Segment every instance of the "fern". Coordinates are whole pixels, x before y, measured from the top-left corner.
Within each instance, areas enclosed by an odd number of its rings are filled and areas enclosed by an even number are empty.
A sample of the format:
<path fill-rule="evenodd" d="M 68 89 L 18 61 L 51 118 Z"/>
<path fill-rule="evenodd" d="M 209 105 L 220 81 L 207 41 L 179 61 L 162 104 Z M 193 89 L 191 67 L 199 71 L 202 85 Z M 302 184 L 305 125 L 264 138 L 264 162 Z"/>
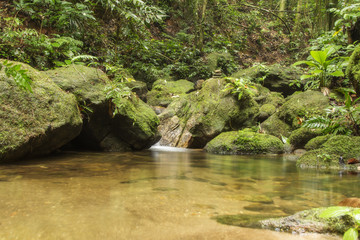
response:
<path fill-rule="evenodd" d="M 310 128 L 325 129 L 329 127 L 332 123 L 332 120 L 329 118 L 321 116 L 317 116 L 309 119 L 304 122 L 303 127 Z"/>

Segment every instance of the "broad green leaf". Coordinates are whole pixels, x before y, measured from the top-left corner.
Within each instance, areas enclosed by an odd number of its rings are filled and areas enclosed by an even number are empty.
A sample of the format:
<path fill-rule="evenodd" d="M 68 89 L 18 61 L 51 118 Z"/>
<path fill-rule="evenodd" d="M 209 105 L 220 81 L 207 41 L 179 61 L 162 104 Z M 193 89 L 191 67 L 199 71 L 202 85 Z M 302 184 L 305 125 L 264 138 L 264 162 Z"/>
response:
<path fill-rule="evenodd" d="M 302 80 L 305 80 L 306 79 L 315 77 L 315 75 L 303 75 L 299 78 Z"/>
<path fill-rule="evenodd" d="M 340 70 L 338 70 L 332 73 L 329 74 L 332 76 L 339 77 L 343 77 L 344 75 L 344 73 Z"/>
<path fill-rule="evenodd" d="M 337 217 L 345 215 L 350 213 L 351 211 L 351 209 L 347 207 L 344 207 L 338 206 L 336 207 L 330 207 L 324 210 L 320 215 L 321 218 L 326 218 Z"/>
<path fill-rule="evenodd" d="M 313 71 L 312 72 L 312 73 L 317 75 L 322 73 L 325 72 L 321 69 L 317 69 Z"/>
<path fill-rule="evenodd" d="M 349 228 L 351 229 L 348 229 L 345 233 L 343 237 L 343 240 L 357 240 L 358 238 L 358 230 L 354 228 Z"/>
<path fill-rule="evenodd" d="M 339 20 L 335 21 L 334 25 L 337 26 L 339 26 L 343 21 L 343 19 L 337 19 Z M 338 32 L 342 30 L 342 28 L 341 28 Z M 334 34 L 333 36 L 335 36 Z"/>
<path fill-rule="evenodd" d="M 295 66 L 303 64 L 307 64 L 308 66 L 317 67 L 317 65 L 311 61 L 300 61 L 296 62 L 292 65 Z"/>
<path fill-rule="evenodd" d="M 324 51 L 310 51 L 311 56 L 313 57 L 315 61 L 316 61 L 322 65 L 323 65 L 326 60 L 327 56 L 327 53 Z"/>

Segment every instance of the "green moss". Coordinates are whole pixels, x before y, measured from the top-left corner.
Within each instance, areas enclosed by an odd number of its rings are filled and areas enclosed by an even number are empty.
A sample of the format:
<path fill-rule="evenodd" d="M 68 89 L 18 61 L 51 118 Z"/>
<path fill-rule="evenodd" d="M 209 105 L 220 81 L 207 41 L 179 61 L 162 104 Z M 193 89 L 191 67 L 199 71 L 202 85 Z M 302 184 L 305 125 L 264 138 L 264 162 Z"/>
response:
<path fill-rule="evenodd" d="M 346 74 L 353 86 L 358 96 L 360 95 L 360 47 L 357 47 L 352 54 L 349 60 L 349 62 L 348 66 L 346 70 Z"/>
<path fill-rule="evenodd" d="M 302 118 L 304 117 L 309 118 L 313 116 L 317 116 L 325 113 L 324 109 L 329 106 L 329 99 L 320 92 L 310 91 L 299 93 L 294 94 L 287 98 L 285 103 L 279 110 L 279 115 L 278 113 L 279 118 L 289 125 L 293 128 L 299 128 L 298 117 Z"/>
<path fill-rule="evenodd" d="M 289 137 L 288 141 L 289 139 L 290 144 L 296 148 L 303 148 L 308 141 L 316 137 L 321 135 L 321 131 L 317 130 L 313 130 L 308 128 L 300 128 L 295 130 L 294 130 Z"/>
<path fill-rule="evenodd" d="M 358 158 L 360 155 L 360 137 L 340 136 L 333 136 L 323 144 L 320 148 L 309 151 L 300 157 L 297 161 L 297 166 L 302 167 L 309 167 L 330 168 L 334 168 L 336 169 L 344 167 L 339 165 L 339 157 L 342 156 L 345 160 L 352 158 Z M 347 165 L 345 168 L 356 169 L 356 166 Z"/>
<path fill-rule="evenodd" d="M 354 221 L 349 216 L 345 216 L 338 218 L 329 218 L 327 219 L 318 217 L 327 208 L 316 208 L 313 209 L 302 211 L 290 216 L 279 218 L 269 219 L 260 221 L 261 228 L 272 229 L 276 229 L 282 231 L 288 232 L 309 233 L 334 233 L 343 234 L 346 230 L 354 225 Z"/>
<path fill-rule="evenodd" d="M 25 64 L 17 63 L 15 64 L 21 64 L 23 68 L 28 70 L 28 74 L 33 81 L 32 85 L 33 93 L 23 91 L 19 89 L 11 78 L 7 78 L 3 71 L 0 72 L 0 159 L 8 159 L 26 155 L 38 151 L 46 151 L 43 145 L 46 141 L 49 149 L 59 147 L 55 141 L 57 139 L 49 139 L 51 130 L 62 128 L 64 125 L 68 125 L 72 132 L 67 137 L 65 128 L 64 133 L 58 137 L 60 142 L 68 138 L 73 138 L 79 133 L 82 122 L 75 98 L 72 94 L 68 94 L 63 91 L 44 74 L 36 70 Z"/>
<path fill-rule="evenodd" d="M 256 133 L 248 129 L 244 129 L 246 130 L 238 131 L 226 132 L 222 133 L 218 136 L 212 140 L 206 145 L 205 150 L 212 153 L 221 154 L 253 154 L 276 153 L 283 153 L 283 145 L 279 138 L 269 135 Z"/>
<path fill-rule="evenodd" d="M 287 124 L 281 120 L 279 118 L 277 114 L 274 114 L 271 116 L 261 124 L 261 127 L 265 132 L 267 134 L 273 135 L 277 137 L 285 136 L 286 137 L 290 136 L 291 132 L 291 127 Z"/>
<path fill-rule="evenodd" d="M 162 79 L 155 82 L 154 82 L 152 90 L 147 93 L 147 103 L 153 106 L 168 106 L 173 100 L 186 93 L 194 89 L 194 85 L 192 82 L 185 80 L 171 81 Z"/>
<path fill-rule="evenodd" d="M 318 136 L 308 141 L 309 142 L 305 145 L 305 149 L 307 150 L 311 150 L 320 148 L 328 139 L 332 137 L 332 135 L 327 135 L 323 136 Z"/>

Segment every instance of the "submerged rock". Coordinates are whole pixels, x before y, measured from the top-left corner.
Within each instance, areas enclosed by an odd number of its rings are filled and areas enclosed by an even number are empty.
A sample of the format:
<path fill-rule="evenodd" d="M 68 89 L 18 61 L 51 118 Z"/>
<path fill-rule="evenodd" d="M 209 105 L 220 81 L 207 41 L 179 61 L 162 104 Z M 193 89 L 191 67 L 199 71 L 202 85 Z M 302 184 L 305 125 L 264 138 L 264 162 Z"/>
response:
<path fill-rule="evenodd" d="M 82 124 L 81 116 L 74 95 L 67 93 L 62 90 L 50 79 L 44 74 L 36 70 L 25 64 L 13 62 L 15 64 L 21 64 L 22 68 L 28 70 L 27 74 L 31 77 L 32 81 L 31 87 L 33 92 L 27 92 L 20 89 L 15 83 L 13 79 L 6 76 L 4 70 L 0 71 L 0 160 L 5 161 L 19 159 L 31 156 L 47 154 L 59 148 L 73 139 L 80 133 Z"/>
<path fill-rule="evenodd" d="M 238 131 L 226 132 L 222 133 L 209 142 L 205 147 L 205 150 L 211 153 L 222 154 L 255 154 L 278 153 L 283 153 L 284 149 L 283 144 L 280 139 L 274 136 L 265 134 L 256 133 L 249 129 L 244 129 L 246 130 Z"/>
<path fill-rule="evenodd" d="M 113 105 L 110 101 L 106 99 L 105 87 L 109 82 L 107 76 L 101 71 L 94 68 L 76 65 L 73 65 L 44 72 L 48 75 L 63 89 L 76 95 L 80 106 L 83 111 L 84 121 L 84 125 L 80 135 L 73 142 L 74 145 L 90 149 L 94 149 L 112 151 L 140 150 L 149 147 L 158 141 L 160 137 L 157 128 L 159 121 L 154 111 L 141 100 L 134 95 L 126 99 L 126 97 L 119 99 L 120 107 L 119 113 L 113 116 Z"/>
<path fill-rule="evenodd" d="M 234 129 L 239 129 L 246 126 L 250 126 L 255 124 L 255 117 L 259 109 L 258 105 L 252 97 L 245 93 L 240 101 L 237 100 L 236 96 L 232 95 L 229 90 L 224 91 L 226 83 L 225 79 L 217 79 L 213 78 L 205 81 L 201 90 L 196 91 L 175 100 L 168 107 L 160 116 L 161 121 L 160 130 L 162 137 L 160 144 L 162 145 L 193 148 L 202 148 L 212 139 L 222 132 Z"/>

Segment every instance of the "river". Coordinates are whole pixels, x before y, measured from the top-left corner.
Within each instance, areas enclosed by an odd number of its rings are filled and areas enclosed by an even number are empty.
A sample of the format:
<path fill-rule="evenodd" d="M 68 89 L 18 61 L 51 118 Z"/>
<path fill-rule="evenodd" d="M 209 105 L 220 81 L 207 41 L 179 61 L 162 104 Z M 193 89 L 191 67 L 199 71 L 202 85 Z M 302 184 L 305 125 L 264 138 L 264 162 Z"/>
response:
<path fill-rule="evenodd" d="M 225 156 L 208 154 L 198 150 L 189 150 L 157 147 L 151 150 L 129 153 L 67 152 L 48 157 L 24 161 L 14 164 L 0 164 L 0 239 L 12 240 L 45 239 L 87 240 L 140 239 L 257 239 L 265 240 L 276 239 L 282 240 L 317 239 L 341 239 L 340 237 L 312 234 L 302 235 L 224 225 L 217 222 L 214 217 L 221 215 L 244 214 L 270 214 L 278 216 L 288 215 L 309 208 L 333 205 L 345 198 L 355 196 L 359 182 L 359 176 L 345 173 L 310 170 L 300 170 L 295 167 L 295 162 L 288 157 L 270 156 Z"/>

